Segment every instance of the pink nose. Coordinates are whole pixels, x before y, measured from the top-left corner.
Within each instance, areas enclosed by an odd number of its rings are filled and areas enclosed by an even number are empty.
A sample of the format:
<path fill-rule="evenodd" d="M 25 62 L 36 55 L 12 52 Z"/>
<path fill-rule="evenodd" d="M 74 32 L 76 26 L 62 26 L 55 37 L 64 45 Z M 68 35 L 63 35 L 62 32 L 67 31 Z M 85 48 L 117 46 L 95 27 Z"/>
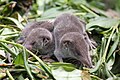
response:
<path fill-rule="evenodd" d="M 31 51 L 32 50 L 32 46 L 30 45 L 24 45 L 27 49 Z"/>

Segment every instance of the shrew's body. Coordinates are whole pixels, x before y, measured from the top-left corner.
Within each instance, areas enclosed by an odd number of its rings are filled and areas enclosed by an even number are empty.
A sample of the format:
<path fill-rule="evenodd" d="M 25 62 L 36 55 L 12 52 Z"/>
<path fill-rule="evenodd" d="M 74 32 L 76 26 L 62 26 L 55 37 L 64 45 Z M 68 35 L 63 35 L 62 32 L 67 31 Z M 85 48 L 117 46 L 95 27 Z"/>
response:
<path fill-rule="evenodd" d="M 91 44 L 89 39 L 85 31 L 85 24 L 81 21 L 75 16 L 71 14 L 65 13 L 61 15 L 56 18 L 54 22 L 54 29 L 53 33 L 55 40 L 55 48 L 54 53 L 57 59 L 62 62 L 63 61 L 62 58 L 64 58 L 71 57 L 76 59 L 80 61 L 82 62 L 80 63 L 82 63 L 88 67 L 92 67 L 91 59 L 89 53 L 89 47 Z M 67 42 L 66 40 L 64 44 L 64 39 L 68 38 L 68 34 L 70 36 L 71 34 L 72 38 L 71 36 L 70 38 Z M 72 46 L 68 45 L 72 43 L 74 45 L 71 49 L 71 47 Z M 68 47 L 61 47 L 61 45 L 64 45 Z M 73 34 L 73 33 L 77 33 L 78 35 Z M 79 38 L 74 38 L 73 36 L 77 37 Z M 69 40 L 73 40 L 73 42 L 69 41 Z M 78 41 L 76 44 L 77 39 Z M 63 43 L 60 42 L 63 41 Z"/>

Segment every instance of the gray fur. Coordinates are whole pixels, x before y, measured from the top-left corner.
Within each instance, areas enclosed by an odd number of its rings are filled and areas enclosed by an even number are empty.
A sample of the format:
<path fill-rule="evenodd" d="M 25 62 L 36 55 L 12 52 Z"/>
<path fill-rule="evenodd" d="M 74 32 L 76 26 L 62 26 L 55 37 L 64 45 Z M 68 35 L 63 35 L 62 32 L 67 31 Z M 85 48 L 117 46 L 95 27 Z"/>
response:
<path fill-rule="evenodd" d="M 26 48 L 34 52 L 34 51 L 38 51 L 42 54 L 45 54 L 52 53 L 53 49 L 54 51 L 53 37 L 51 33 L 51 32 L 46 29 L 42 28 L 34 28 L 36 29 L 32 29 L 32 30 L 26 38 L 24 43 L 23 44 Z"/>
<path fill-rule="evenodd" d="M 38 28 L 44 28 L 50 31 L 51 32 L 52 32 L 54 27 L 53 26 L 52 22 L 48 21 L 38 21 L 40 22 L 35 21 L 37 22 L 32 22 L 28 23 L 24 29 L 22 30 L 20 38 L 18 41 L 18 43 L 22 43 L 21 44 L 25 41 L 26 38 L 33 29 Z"/>
<path fill-rule="evenodd" d="M 84 65 L 88 67 L 92 67 L 92 64 L 89 52 L 89 46 L 84 38 L 85 37 L 77 32 L 70 32 L 65 34 L 64 34 L 60 40 L 59 44 L 60 48 L 59 50 L 63 52 L 60 53 L 62 53 L 62 57 L 65 58 L 71 57 L 79 61 Z"/>
<path fill-rule="evenodd" d="M 74 58 L 80 58 L 82 54 L 82 59 L 77 59 L 80 61 L 84 61 L 81 63 L 83 63 L 87 66 L 91 67 L 92 65 L 91 61 L 89 60 L 91 60 L 89 54 L 89 45 L 91 45 L 89 38 L 86 33 L 85 30 L 85 24 L 81 21 L 75 16 L 71 14 L 65 13 L 63 14 L 59 16 L 58 16 L 54 22 L 54 29 L 53 33 L 55 40 L 55 49 L 54 53 L 57 59 L 62 62 L 62 58 L 65 57 L 68 57 L 66 54 L 66 56 L 63 55 L 63 52 L 60 51 L 62 47 L 59 46 L 63 44 L 59 42 L 61 41 L 60 40 L 62 41 L 63 36 L 64 36 L 70 33 L 71 34 L 72 37 L 74 35 L 72 34 L 71 33 L 72 32 L 77 32 L 78 35 L 79 33 L 79 39 L 77 39 L 81 44 L 82 42 L 79 41 L 81 40 L 82 38 L 83 44 L 79 46 L 75 43 L 74 42 L 75 47 L 74 45 L 75 48 L 74 47 L 71 51 L 70 49 L 71 55 L 72 56 L 68 56 Z M 76 52 L 78 55 L 78 57 L 74 57 L 76 56 L 74 52 L 73 54 L 73 52 L 77 51 L 75 50 L 76 48 L 80 48 L 82 49 L 77 49 L 78 52 Z M 75 37 L 73 37 L 70 39 L 76 41 L 75 39 L 71 39 L 73 38 Z M 85 48 L 82 48 L 83 47 Z M 84 58 L 86 59 L 83 59 Z"/>

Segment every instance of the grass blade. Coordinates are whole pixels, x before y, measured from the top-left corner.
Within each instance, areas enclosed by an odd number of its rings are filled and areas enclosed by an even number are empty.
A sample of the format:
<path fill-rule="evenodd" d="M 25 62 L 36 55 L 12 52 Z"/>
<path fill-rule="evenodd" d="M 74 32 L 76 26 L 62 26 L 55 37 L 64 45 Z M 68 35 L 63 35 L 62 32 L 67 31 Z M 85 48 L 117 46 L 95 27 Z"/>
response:
<path fill-rule="evenodd" d="M 28 62 L 26 58 L 27 56 L 26 55 L 26 51 L 24 47 L 23 49 L 23 53 L 24 65 L 26 69 L 26 70 L 28 73 L 31 79 L 32 80 L 34 80 L 34 77 L 33 77 L 29 67 L 28 64 Z"/>

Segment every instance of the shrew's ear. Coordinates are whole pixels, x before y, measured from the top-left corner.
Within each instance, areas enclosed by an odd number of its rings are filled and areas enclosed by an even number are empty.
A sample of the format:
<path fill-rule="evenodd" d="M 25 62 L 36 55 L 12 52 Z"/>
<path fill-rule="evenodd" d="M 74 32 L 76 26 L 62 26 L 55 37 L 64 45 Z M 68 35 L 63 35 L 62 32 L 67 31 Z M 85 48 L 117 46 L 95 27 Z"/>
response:
<path fill-rule="evenodd" d="M 49 44 L 50 40 L 50 38 L 43 38 L 43 42 L 44 46 L 47 46 Z"/>
<path fill-rule="evenodd" d="M 72 46 L 72 42 L 68 40 L 62 42 L 64 43 L 62 44 L 64 48 L 65 46 L 66 48 L 70 46 L 71 44 Z"/>

